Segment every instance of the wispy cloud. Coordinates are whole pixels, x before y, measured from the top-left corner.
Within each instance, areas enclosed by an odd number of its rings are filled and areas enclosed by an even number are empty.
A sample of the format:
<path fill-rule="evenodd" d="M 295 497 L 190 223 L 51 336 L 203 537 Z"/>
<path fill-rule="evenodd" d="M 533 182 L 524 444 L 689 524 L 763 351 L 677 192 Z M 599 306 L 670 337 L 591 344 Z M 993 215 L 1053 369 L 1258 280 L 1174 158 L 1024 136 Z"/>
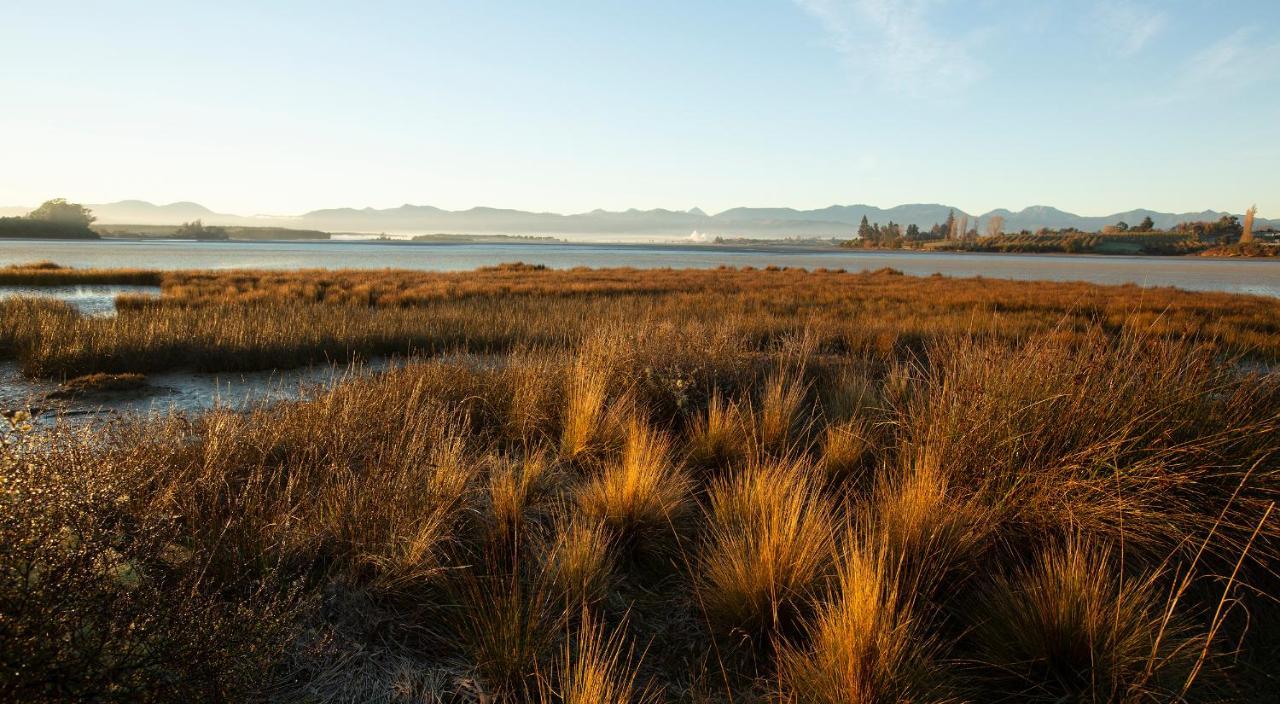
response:
<path fill-rule="evenodd" d="M 793 0 L 797 5 L 820 21 L 836 49 L 856 76 L 875 81 L 894 91 L 912 94 L 959 91 L 976 81 L 984 72 L 984 68 L 972 52 L 973 35 L 944 34 L 935 29 L 931 21 L 938 4 L 938 0 Z"/>
<path fill-rule="evenodd" d="M 1193 98 L 1256 87 L 1269 82 L 1268 90 L 1274 90 L 1280 81 L 1280 43 L 1258 41 L 1258 33 L 1253 28 L 1242 28 L 1192 54 L 1184 66 L 1174 97 Z"/>
<path fill-rule="evenodd" d="M 1102 34 L 1102 39 L 1118 53 L 1122 56 L 1132 56 L 1140 52 L 1158 35 L 1165 29 L 1168 21 L 1166 13 L 1141 4 L 1124 0 L 1101 0 L 1094 5 L 1093 19 Z"/>

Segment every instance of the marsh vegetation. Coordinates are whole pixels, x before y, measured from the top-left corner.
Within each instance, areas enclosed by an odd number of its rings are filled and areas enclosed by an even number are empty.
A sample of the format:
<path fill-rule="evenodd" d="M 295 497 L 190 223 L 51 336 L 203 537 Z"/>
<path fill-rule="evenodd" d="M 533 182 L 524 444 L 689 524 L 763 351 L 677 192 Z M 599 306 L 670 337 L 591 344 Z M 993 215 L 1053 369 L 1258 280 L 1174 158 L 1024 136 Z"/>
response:
<path fill-rule="evenodd" d="M 893 272 L 547 270 L 515 264 L 478 272 L 182 272 L 159 274 L 161 295 L 120 299 L 115 318 L 84 318 L 56 303 L 0 301 L 0 347 L 30 374 L 60 378 L 164 369 L 277 367 L 352 356 L 453 351 L 275 405 L 37 431 L 13 413 L 0 443 L 4 511 L 0 513 L 0 699 L 551 702 L 1260 702 L 1276 690 L 1280 468 L 1280 375 L 1266 369 L 1280 354 L 1280 306 L 1270 299 L 1124 287 L 905 277 Z M 72 278 L 91 273 L 45 268 L 40 276 Z"/>

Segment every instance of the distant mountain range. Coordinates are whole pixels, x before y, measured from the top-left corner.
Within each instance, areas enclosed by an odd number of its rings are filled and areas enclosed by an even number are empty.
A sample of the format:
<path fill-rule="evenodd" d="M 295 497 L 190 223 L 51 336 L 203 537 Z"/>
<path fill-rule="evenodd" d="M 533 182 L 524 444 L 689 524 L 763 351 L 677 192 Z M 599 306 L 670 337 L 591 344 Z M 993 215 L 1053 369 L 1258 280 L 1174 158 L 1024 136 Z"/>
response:
<path fill-rule="evenodd" d="M 980 230 L 992 216 L 1003 216 L 1006 232 L 1072 227 L 1091 232 L 1122 221 L 1134 226 L 1149 216 L 1158 228 L 1167 228 L 1186 221 L 1219 219 L 1225 212 L 1169 213 L 1138 209 L 1104 216 L 1082 216 L 1047 206 L 1032 206 L 1016 212 L 1000 209 L 976 215 L 942 204 L 908 204 L 886 209 L 865 205 L 832 206 L 812 211 L 787 208 L 734 208 L 712 215 L 695 208 L 684 212 L 663 209 L 615 211 L 596 210 L 573 215 L 481 207 L 456 212 L 424 205 L 404 205 L 394 208 L 341 208 L 317 210 L 296 216 L 246 216 L 218 213 L 193 202 L 181 202 L 162 205 L 130 200 L 89 206 L 102 224 L 170 225 L 197 219 L 211 225 L 266 226 L 357 233 L 381 233 L 401 235 L 441 233 L 470 234 L 554 235 L 575 239 L 599 237 L 684 237 L 696 232 L 706 236 L 743 237 L 851 237 L 864 216 L 874 223 L 914 224 L 924 229 L 944 221 L 951 211 L 968 217 Z M 24 214 L 31 208 L 0 208 L 0 216 Z M 1280 227 L 1280 220 L 1257 220 L 1257 228 Z"/>

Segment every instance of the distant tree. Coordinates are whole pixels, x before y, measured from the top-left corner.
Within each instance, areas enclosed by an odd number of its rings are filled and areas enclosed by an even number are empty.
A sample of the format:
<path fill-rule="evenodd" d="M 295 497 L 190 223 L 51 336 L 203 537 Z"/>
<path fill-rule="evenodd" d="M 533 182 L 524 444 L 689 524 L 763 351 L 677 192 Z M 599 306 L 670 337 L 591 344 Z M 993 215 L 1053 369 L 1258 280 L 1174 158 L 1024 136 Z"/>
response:
<path fill-rule="evenodd" d="M 1003 233 L 1005 221 L 1004 217 L 999 215 L 993 215 L 987 220 L 986 227 L 988 236 L 995 237 Z"/>
<path fill-rule="evenodd" d="M 942 225 L 941 230 L 942 236 L 946 239 L 953 239 L 955 232 L 955 210 L 950 210 L 947 218 Z"/>
<path fill-rule="evenodd" d="M 1138 232 L 1152 232 L 1155 228 L 1154 222 L 1150 216 L 1146 216 L 1134 230 Z"/>
<path fill-rule="evenodd" d="M 28 219 L 59 223 L 86 228 L 96 219 L 89 209 L 79 204 L 69 203 L 63 198 L 55 198 L 47 201 L 27 215 Z"/>
<path fill-rule="evenodd" d="M 198 240 L 225 240 L 229 239 L 229 235 L 223 227 L 204 226 L 201 220 L 197 219 L 195 221 L 184 223 L 175 230 L 175 235 L 180 238 L 192 238 Z"/>
<path fill-rule="evenodd" d="M 921 234 L 917 225 L 913 223 L 908 225 L 905 236 L 907 240 L 914 241 L 921 239 Z"/>
<path fill-rule="evenodd" d="M 1119 221 L 1114 227 L 1117 232 L 1125 232 L 1129 230 L 1130 226 L 1123 221 Z"/>
<path fill-rule="evenodd" d="M 1253 229 L 1254 221 L 1257 210 L 1257 206 L 1253 205 L 1246 211 L 1242 227 L 1242 231 L 1240 237 L 1240 244 L 1248 243 L 1253 241 Z"/>
<path fill-rule="evenodd" d="M 858 230 L 859 238 L 865 241 L 873 241 L 875 238 L 875 230 L 871 225 L 866 215 L 864 215 L 860 223 Z"/>
<path fill-rule="evenodd" d="M 1188 234 L 1199 240 L 1216 242 L 1223 241 L 1233 241 L 1241 239 L 1243 235 L 1243 228 L 1236 216 L 1232 215 L 1225 215 L 1215 222 L 1198 221 L 1180 223 L 1173 228 L 1173 232 Z"/>

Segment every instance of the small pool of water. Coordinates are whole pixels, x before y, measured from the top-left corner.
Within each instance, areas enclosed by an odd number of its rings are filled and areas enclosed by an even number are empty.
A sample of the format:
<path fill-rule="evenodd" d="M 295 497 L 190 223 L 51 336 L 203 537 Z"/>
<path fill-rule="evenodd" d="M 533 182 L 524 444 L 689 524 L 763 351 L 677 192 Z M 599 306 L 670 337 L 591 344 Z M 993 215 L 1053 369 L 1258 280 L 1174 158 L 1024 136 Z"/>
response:
<path fill-rule="evenodd" d="M 66 398 L 57 398 L 60 386 L 51 380 L 26 378 L 14 361 L 0 361 L 0 412 L 29 411 L 39 425 L 51 424 L 58 418 L 75 423 L 103 420 L 124 414 L 160 415 L 172 412 L 194 413 L 217 407 L 244 410 L 261 405 L 301 398 L 310 390 L 331 387 L 345 380 L 376 373 L 403 364 L 403 360 L 380 359 L 369 362 L 349 365 L 323 365 L 287 370 L 205 373 L 181 371 L 147 374 L 147 386 L 136 390 L 82 394 Z"/>
<path fill-rule="evenodd" d="M 37 297 L 52 298 L 68 302 L 82 315 L 93 316 L 109 316 L 115 314 L 115 297 L 122 294 L 140 294 L 159 295 L 161 288 L 154 286 L 122 285 L 78 285 L 74 286 L 0 286 L 0 300 L 15 297 Z"/>

